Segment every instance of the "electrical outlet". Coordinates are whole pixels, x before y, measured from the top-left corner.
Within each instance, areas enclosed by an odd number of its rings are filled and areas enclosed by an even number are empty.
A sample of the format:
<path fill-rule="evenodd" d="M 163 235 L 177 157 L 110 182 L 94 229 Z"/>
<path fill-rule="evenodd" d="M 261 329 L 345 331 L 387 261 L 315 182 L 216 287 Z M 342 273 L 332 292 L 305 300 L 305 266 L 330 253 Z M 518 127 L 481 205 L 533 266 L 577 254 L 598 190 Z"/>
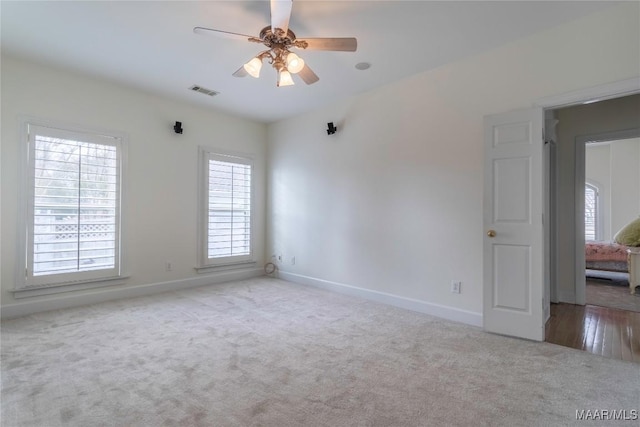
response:
<path fill-rule="evenodd" d="M 296 261 L 295 256 L 294 255 L 293 257 L 291 257 L 290 261 L 291 265 L 295 265 Z"/>
<path fill-rule="evenodd" d="M 168 271 L 172 271 L 172 263 L 168 261 L 166 262 L 165 263 L 165 271 L 170 272 Z"/>
<path fill-rule="evenodd" d="M 461 288 L 462 282 L 458 281 L 452 281 L 451 284 L 451 292 L 453 293 L 460 294 L 461 292 Z"/>
<path fill-rule="evenodd" d="M 280 254 L 277 256 L 278 262 L 282 262 L 282 255 Z"/>

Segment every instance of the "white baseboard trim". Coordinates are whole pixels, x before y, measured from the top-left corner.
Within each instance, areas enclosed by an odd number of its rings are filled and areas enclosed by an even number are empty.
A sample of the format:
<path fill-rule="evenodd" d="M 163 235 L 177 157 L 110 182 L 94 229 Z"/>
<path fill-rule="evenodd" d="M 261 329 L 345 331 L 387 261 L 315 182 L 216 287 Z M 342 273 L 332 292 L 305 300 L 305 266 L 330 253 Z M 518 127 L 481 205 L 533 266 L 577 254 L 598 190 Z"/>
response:
<path fill-rule="evenodd" d="M 576 296 L 575 292 L 566 291 L 566 292 L 559 291 L 558 294 L 558 302 L 561 303 L 576 304 Z"/>
<path fill-rule="evenodd" d="M 477 313 L 409 298 L 334 282 L 283 271 L 278 271 L 278 278 L 295 283 L 305 285 L 312 286 L 353 296 L 418 312 L 449 320 L 480 327 L 483 327 L 482 317 L 482 313 Z"/>
<path fill-rule="evenodd" d="M 5 319 L 23 316 L 41 312 L 98 303 L 119 299 L 132 298 L 151 295 L 170 291 L 174 291 L 237 280 L 243 280 L 264 275 L 262 267 L 230 271 L 226 271 L 214 274 L 185 279 L 128 287 L 116 286 L 109 288 L 100 288 L 104 291 L 78 295 L 70 295 L 66 294 L 63 296 L 5 305 L 1 307 L 0 318 Z"/>

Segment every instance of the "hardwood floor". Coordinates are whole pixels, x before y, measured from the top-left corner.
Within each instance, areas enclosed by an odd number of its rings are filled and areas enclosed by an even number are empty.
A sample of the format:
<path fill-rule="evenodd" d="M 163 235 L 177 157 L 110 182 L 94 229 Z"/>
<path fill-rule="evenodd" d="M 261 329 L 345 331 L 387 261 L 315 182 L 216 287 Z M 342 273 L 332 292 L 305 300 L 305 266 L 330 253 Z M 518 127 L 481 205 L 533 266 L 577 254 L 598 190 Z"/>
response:
<path fill-rule="evenodd" d="M 579 349 L 605 357 L 640 363 L 640 313 L 590 305 L 583 306 L 568 304 L 551 304 L 551 316 L 546 326 L 546 341 L 552 343 L 573 348 Z"/>

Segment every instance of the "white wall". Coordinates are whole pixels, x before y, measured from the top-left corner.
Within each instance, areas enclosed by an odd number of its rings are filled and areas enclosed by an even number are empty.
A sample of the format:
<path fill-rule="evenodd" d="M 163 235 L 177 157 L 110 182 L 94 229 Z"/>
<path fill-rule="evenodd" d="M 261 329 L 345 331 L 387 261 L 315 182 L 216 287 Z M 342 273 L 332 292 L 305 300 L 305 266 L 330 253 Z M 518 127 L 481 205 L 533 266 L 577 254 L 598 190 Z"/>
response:
<path fill-rule="evenodd" d="M 602 240 L 611 242 L 616 232 L 640 215 L 640 138 L 614 141 L 603 144 L 587 144 L 585 153 L 586 161 L 585 175 L 587 181 L 598 185 L 599 189 L 603 233 Z"/>
<path fill-rule="evenodd" d="M 483 116 L 531 106 L 537 99 L 640 75 L 638 4 L 629 3 L 482 54 L 404 80 L 290 120 L 281 121 L 269 127 L 268 180 L 268 227 L 267 254 L 283 254 L 285 261 L 280 267 L 290 279 L 338 288 L 342 285 L 361 288 L 363 294 L 405 298 L 423 305 L 426 311 L 446 307 L 450 318 L 456 318 L 461 312 L 474 314 L 477 321 L 482 310 Z M 449 292 L 451 280 L 462 280 L 462 295 Z M 325 130 L 328 121 L 338 124 L 338 134 L 327 136 Z M 297 259 L 294 266 L 288 260 L 293 255 Z"/>
<path fill-rule="evenodd" d="M 640 204 L 640 163 L 637 162 L 640 158 L 640 139 L 636 138 L 627 140 L 613 142 L 611 148 L 611 227 L 612 237 L 622 228 L 640 215 L 640 209 L 637 208 Z M 638 126 L 640 126 L 640 108 L 638 114 Z"/>
<path fill-rule="evenodd" d="M 38 302 L 38 308 L 48 307 L 41 301 L 53 301 L 51 307 L 59 307 L 61 299 L 72 297 L 78 302 L 98 301 L 101 293 L 105 298 L 117 290 L 169 282 L 185 285 L 217 280 L 216 275 L 198 275 L 194 269 L 196 264 L 197 146 L 206 145 L 255 155 L 256 201 L 257 211 L 255 241 L 257 273 L 261 272 L 264 259 L 264 230 L 266 125 L 173 101 L 108 82 L 4 56 L 1 63 L 2 103 L 2 225 L 1 293 L 3 312 L 19 313 L 21 307 Z M 15 282 L 18 196 L 17 192 L 20 134 L 20 115 L 28 115 L 49 120 L 123 132 L 128 135 L 128 174 L 124 183 L 128 197 L 124 212 L 127 230 L 124 240 L 131 277 L 124 286 L 61 294 L 56 296 L 21 299 L 16 306 L 12 291 Z M 172 128 L 175 121 L 182 121 L 184 130 L 182 135 L 175 134 Z M 172 261 L 173 271 L 165 272 L 164 261 Z M 93 296 L 82 298 L 76 296 L 89 294 Z"/>

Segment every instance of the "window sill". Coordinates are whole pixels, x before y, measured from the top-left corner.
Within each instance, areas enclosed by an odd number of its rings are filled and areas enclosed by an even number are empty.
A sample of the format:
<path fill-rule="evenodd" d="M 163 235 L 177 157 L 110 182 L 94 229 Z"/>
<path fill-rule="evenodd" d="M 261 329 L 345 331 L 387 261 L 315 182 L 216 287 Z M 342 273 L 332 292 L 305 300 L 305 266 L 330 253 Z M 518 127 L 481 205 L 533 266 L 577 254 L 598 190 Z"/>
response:
<path fill-rule="evenodd" d="M 241 261 L 243 262 L 230 263 L 215 265 L 211 265 L 194 267 L 198 274 L 203 274 L 224 271 L 241 269 L 255 267 L 257 263 L 256 261 Z"/>
<path fill-rule="evenodd" d="M 45 285 L 28 287 L 13 290 L 14 298 L 18 299 L 31 297 L 83 290 L 101 287 L 121 285 L 131 276 L 126 275 L 110 278 L 103 278 L 89 281 L 50 285 Z"/>

